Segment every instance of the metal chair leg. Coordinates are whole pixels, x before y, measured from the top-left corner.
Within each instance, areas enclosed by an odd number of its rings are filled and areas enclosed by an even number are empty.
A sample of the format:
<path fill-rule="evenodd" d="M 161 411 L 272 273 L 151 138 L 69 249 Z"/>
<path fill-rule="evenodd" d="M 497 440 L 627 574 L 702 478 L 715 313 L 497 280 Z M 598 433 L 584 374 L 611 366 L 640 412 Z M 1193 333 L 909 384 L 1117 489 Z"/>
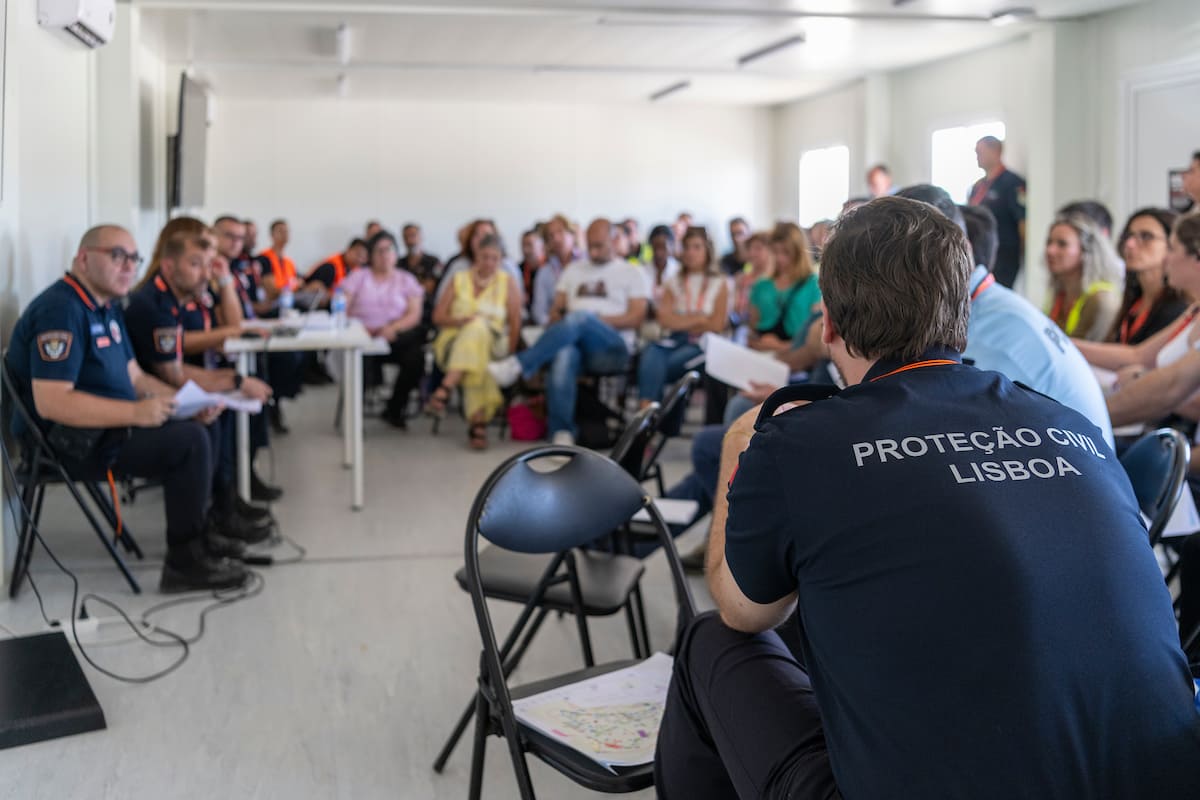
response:
<path fill-rule="evenodd" d="M 132 535 L 125 527 L 122 521 L 120 536 L 117 535 L 118 523 L 115 510 L 110 502 L 104 495 L 102 491 L 94 482 L 83 482 L 83 486 L 112 529 L 114 542 L 120 542 L 125 551 L 133 554 L 139 559 L 143 559 L 144 555 Z"/>
<path fill-rule="evenodd" d="M 94 531 L 125 578 L 131 589 L 136 595 L 141 593 L 140 586 L 104 531 L 99 521 L 87 504 L 84 498 L 79 492 L 73 481 L 64 472 L 65 485 L 70 492 Z"/>
<path fill-rule="evenodd" d="M 640 588 L 640 583 L 633 588 L 632 596 L 636 609 L 642 636 L 642 647 L 643 651 L 648 657 L 652 652 L 645 612 L 645 609 Z"/>
<path fill-rule="evenodd" d="M 469 789 L 468 796 L 469 800 L 480 800 L 482 788 L 482 775 L 486 751 L 486 743 L 488 723 L 488 715 L 487 702 L 482 693 L 477 691 L 475 706 L 475 725 Z"/>
<path fill-rule="evenodd" d="M 10 598 L 15 598 L 28 571 L 34 544 L 34 528 L 40 515 L 41 499 L 44 492 L 44 485 L 30 482 L 22 491 L 23 508 L 29 511 L 23 515 L 20 528 L 9 592 Z"/>
<path fill-rule="evenodd" d="M 476 699 L 469 702 L 456 725 L 434 763 L 433 767 L 434 771 L 440 774 L 470 721 L 478 695 L 476 691 Z M 535 635 L 549 612 L 548 608 L 542 607 L 528 629 L 524 633 L 521 640 L 510 657 L 506 659 L 503 666 L 504 674 L 507 678 L 515 670 Z M 506 656 L 502 653 L 502 658 Z"/>
<path fill-rule="evenodd" d="M 631 601 L 628 599 L 624 606 L 625 613 L 634 657 L 639 659 L 647 656 L 642 653 L 641 646 L 641 637 L 639 633 L 633 606 Z"/>

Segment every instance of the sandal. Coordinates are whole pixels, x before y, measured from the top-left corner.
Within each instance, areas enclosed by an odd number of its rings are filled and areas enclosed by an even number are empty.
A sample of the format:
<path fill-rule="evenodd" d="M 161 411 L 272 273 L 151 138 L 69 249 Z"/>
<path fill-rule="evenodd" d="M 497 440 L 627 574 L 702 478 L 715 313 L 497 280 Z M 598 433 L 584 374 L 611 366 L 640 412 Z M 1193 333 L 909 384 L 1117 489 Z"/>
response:
<path fill-rule="evenodd" d="M 425 413 L 430 416 L 441 418 L 445 416 L 446 410 L 450 395 L 448 388 L 444 385 L 439 385 L 428 399 L 425 408 Z"/>
<path fill-rule="evenodd" d="M 472 423 L 468 429 L 468 443 L 471 449 L 483 451 L 488 448 L 487 423 Z"/>

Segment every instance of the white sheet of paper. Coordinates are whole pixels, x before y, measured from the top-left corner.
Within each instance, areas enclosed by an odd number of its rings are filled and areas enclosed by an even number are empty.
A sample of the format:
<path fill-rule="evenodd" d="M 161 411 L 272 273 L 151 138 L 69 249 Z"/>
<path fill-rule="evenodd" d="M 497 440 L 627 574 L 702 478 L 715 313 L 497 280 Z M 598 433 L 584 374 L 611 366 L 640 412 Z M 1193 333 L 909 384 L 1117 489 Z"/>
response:
<path fill-rule="evenodd" d="M 679 525 L 686 524 L 693 519 L 699 506 L 698 501 L 687 499 L 659 498 L 653 498 L 652 502 L 666 523 Z M 650 515 L 645 509 L 641 509 L 632 517 L 633 521 L 650 523 Z"/>
<path fill-rule="evenodd" d="M 217 404 L 219 400 L 214 398 L 207 392 L 197 385 L 194 381 L 189 380 L 176 392 L 175 399 L 177 406 L 171 418 L 178 419 L 188 419 Z"/>
<path fill-rule="evenodd" d="M 704 337 L 705 367 L 707 374 L 720 381 L 742 390 L 751 390 L 751 382 L 781 387 L 788 383 L 789 371 L 785 363 L 771 356 L 738 345 L 722 337 L 709 334 Z"/>
<path fill-rule="evenodd" d="M 245 411 L 249 413 L 259 413 L 263 409 L 260 401 L 248 398 L 238 392 L 231 392 L 222 394 L 206 392 L 193 381 L 189 380 L 175 395 L 177 406 L 172 419 L 189 419 L 206 410 L 217 405 L 222 405 L 234 411 Z"/>

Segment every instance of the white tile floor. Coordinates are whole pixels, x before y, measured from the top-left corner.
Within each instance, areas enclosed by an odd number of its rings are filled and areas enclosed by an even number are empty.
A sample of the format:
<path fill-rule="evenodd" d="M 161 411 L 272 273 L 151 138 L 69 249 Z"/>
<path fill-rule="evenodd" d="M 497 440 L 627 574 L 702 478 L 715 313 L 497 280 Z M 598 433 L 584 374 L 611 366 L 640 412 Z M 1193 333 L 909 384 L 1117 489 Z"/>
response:
<path fill-rule="evenodd" d="M 427 420 L 414 420 L 409 434 L 394 431 L 375 419 L 366 427 L 366 510 L 349 511 L 348 474 L 340 465 L 341 441 L 332 428 L 334 390 L 311 389 L 288 409 L 292 435 L 275 438 L 275 478 L 288 492 L 275 511 L 285 531 L 309 550 L 304 563 L 264 569 L 265 589 L 260 596 L 209 614 L 206 634 L 181 670 L 149 685 L 120 684 L 84 666 L 107 717 L 108 730 L 0 751 L 0 798 L 112 798 L 465 798 L 470 741 L 457 750 L 442 776 L 429 767 L 474 684 L 479 640 L 468 598 L 451 578 L 462 559 L 463 528 L 472 496 L 492 468 L 523 446 L 503 441 L 483 455 L 466 451 L 464 425 L 452 418 L 434 438 Z M 150 491 L 125 509 L 126 521 L 148 553 L 136 573 L 148 593 L 133 596 L 63 493 L 49 495 L 43 531 L 60 557 L 79 575 L 84 588 L 115 600 L 133 615 L 162 599 L 155 591 L 163 547 L 160 493 Z M 547 621 L 515 678 L 519 682 L 582 666 L 572 619 Z M 175 652 L 121 643 L 88 648 L 93 657 L 110 669 L 142 675 L 168 664 Z M 661 556 L 649 562 L 648 611 L 655 646 L 665 647 L 674 615 Z M 68 615 L 71 585 L 39 551 L 32 567 L 52 618 Z M 0 624 L 19 634 L 45 630 L 33 593 L 26 586 L 16 601 L 0 600 Z M 491 739 L 483 796 L 497 799 L 517 797 L 503 743 Z M 622 617 L 592 624 L 598 659 L 627 657 L 629 647 Z M 530 763 L 540 798 L 592 797 L 534 761 Z M 689 441 L 675 439 L 663 454 L 669 482 L 686 472 Z M 164 612 L 161 623 L 189 636 L 197 629 L 197 606 Z M 499 627 L 510 623 L 516 607 L 498 603 L 493 611 Z M 104 627 L 101 639 L 127 639 L 121 627 Z M 698 540 L 698 527 L 679 541 L 684 553 Z M 697 581 L 698 604 L 708 605 Z"/>

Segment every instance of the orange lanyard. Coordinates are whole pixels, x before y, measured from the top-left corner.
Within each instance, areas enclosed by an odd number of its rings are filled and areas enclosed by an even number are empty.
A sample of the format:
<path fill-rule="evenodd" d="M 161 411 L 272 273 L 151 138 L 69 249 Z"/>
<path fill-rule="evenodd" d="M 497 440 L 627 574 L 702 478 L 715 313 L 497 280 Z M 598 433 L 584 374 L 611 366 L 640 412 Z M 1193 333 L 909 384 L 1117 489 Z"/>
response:
<path fill-rule="evenodd" d="M 1144 303 L 1144 298 L 1139 297 L 1131 307 L 1121 325 L 1120 338 L 1120 343 L 1129 343 L 1130 339 L 1144 326 L 1152 310 L 1152 305 Z M 1135 315 L 1143 304 L 1147 306 L 1140 313 Z"/>
<path fill-rule="evenodd" d="M 986 290 L 995 283 L 994 275 L 989 273 L 980 283 L 970 296 L 970 301 L 974 301 Z"/>
<path fill-rule="evenodd" d="M 960 362 L 948 359 L 936 359 L 912 363 L 901 367 L 884 374 L 871 379 L 871 382 L 875 382 L 884 378 L 908 371 L 927 367 L 947 365 L 955 365 Z"/>

